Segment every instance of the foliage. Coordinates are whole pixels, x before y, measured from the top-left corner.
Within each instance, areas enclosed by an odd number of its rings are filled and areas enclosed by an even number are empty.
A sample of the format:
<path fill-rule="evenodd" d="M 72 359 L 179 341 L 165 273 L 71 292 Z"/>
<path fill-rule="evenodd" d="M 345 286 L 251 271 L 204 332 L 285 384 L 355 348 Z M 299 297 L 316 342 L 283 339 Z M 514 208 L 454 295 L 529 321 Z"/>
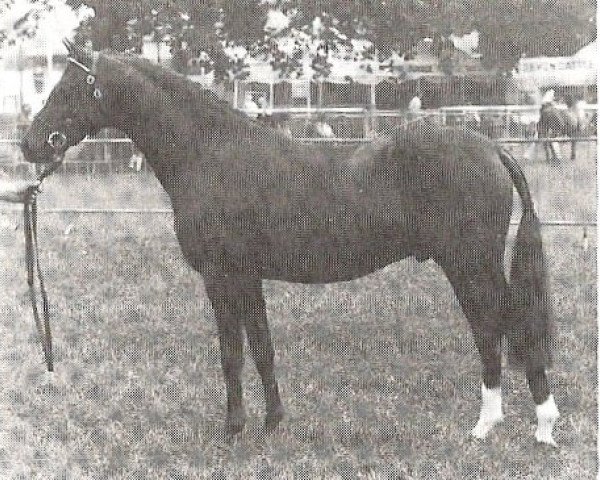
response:
<path fill-rule="evenodd" d="M 191 65 L 215 71 L 217 78 L 243 75 L 245 66 L 244 55 L 232 58 L 231 47 L 244 47 L 239 51 L 266 58 L 285 76 L 295 75 L 301 70 L 302 59 L 308 52 L 318 76 L 326 77 L 330 70 L 329 57 L 331 53 L 348 54 L 352 39 L 367 39 L 373 46 L 362 53 L 365 58 L 386 58 L 394 51 L 408 56 L 418 40 L 425 37 L 432 39 L 437 53 L 443 52 L 451 33 L 458 35 L 477 29 L 480 33 L 479 50 L 486 65 L 509 72 L 522 55 L 569 55 L 595 38 L 596 26 L 595 20 L 596 0 L 420 0 L 241 0 L 138 0 L 125 2 L 120 0 L 65 0 L 73 9 L 85 4 L 95 10 L 95 16 L 84 22 L 78 30 L 77 41 L 91 40 L 94 48 L 140 51 L 143 36 L 150 34 L 155 41 L 168 43 L 174 56 L 174 67 L 181 71 L 187 71 Z M 289 24 L 275 29 L 265 28 L 271 9 L 288 16 Z M 48 7 L 53 0 L 29 0 L 31 5 Z M 0 4 L 0 12 L 13 4 L 15 0 L 7 0 Z M 444 71 L 452 72 L 451 61 L 444 64 Z M 281 47 L 291 37 L 293 46 Z"/>
<path fill-rule="evenodd" d="M 5 43 L 12 44 L 19 38 L 31 38 L 36 35 L 37 23 L 44 13 L 53 9 L 56 2 L 53 0 L 28 0 L 18 3 L 14 0 L 4 0 L 0 2 L 0 48 Z M 17 6 L 19 7 L 17 15 L 11 15 Z"/>

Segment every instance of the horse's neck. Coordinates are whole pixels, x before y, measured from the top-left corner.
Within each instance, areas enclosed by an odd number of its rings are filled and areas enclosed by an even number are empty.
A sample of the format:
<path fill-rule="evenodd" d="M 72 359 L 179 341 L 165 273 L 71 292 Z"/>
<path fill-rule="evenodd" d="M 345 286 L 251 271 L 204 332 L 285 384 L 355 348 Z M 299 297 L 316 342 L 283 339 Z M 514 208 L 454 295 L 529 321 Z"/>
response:
<path fill-rule="evenodd" d="M 148 89 L 148 85 L 144 85 L 143 80 L 134 75 L 127 76 L 119 73 L 117 76 L 120 80 L 116 81 L 106 96 L 111 100 L 110 107 L 106 113 L 108 126 L 114 127 L 126 133 L 148 159 L 152 158 L 159 145 L 159 139 L 164 121 L 161 117 L 159 99 Z M 121 80 L 124 76 L 126 81 Z"/>
<path fill-rule="evenodd" d="M 141 75 L 128 75 L 126 81 L 122 81 L 114 85 L 115 95 L 120 101 L 113 103 L 108 113 L 110 126 L 116 127 L 128 135 L 145 156 L 161 184 L 172 197 L 178 183 L 190 175 L 189 162 L 192 157 L 197 167 L 207 172 L 211 165 L 202 165 L 203 158 L 195 150 L 195 135 L 198 129 L 196 122 L 200 123 L 202 119 L 194 118 L 176 106 L 169 103 L 169 98 Z"/>

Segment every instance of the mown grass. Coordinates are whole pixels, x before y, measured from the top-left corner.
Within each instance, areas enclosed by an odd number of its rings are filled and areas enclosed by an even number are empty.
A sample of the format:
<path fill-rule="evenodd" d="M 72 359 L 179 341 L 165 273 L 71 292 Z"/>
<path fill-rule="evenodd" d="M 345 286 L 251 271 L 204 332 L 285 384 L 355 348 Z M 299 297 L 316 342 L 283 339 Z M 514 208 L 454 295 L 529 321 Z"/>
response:
<path fill-rule="evenodd" d="M 2 263 L 0 310 L 0 407 L 3 419 L 0 429 L 0 479 L 202 478 L 592 478 L 596 476 L 596 344 L 596 229 L 586 231 L 590 248 L 585 248 L 582 227 L 545 227 L 543 232 L 547 250 L 558 346 L 550 378 L 562 416 L 556 427 L 557 450 L 534 444 L 535 410 L 522 373 L 509 371 L 503 377 L 506 420 L 483 442 L 472 440 L 467 434 L 478 418 L 480 364 L 468 327 L 445 278 L 434 264 L 406 261 L 351 283 L 311 286 L 265 281 L 268 314 L 276 349 L 277 375 L 288 415 L 277 433 L 262 437 L 263 400 L 259 379 L 249 356 L 243 381 L 250 423 L 244 436 L 229 445 L 222 436 L 224 395 L 213 314 L 203 291 L 202 279 L 188 268 L 180 254 L 168 214 L 40 214 L 42 261 L 49 289 L 55 338 L 56 374 L 46 374 L 25 286 L 22 236 L 16 211 L 0 214 L 0 256 Z M 48 180 L 39 207 L 161 207 L 167 203 L 156 181 L 146 176 L 129 175 L 105 178 L 57 177 Z M 595 220 L 595 157 L 589 155 L 574 166 L 569 163 L 551 167 L 539 162 L 525 167 L 543 219 Z"/>

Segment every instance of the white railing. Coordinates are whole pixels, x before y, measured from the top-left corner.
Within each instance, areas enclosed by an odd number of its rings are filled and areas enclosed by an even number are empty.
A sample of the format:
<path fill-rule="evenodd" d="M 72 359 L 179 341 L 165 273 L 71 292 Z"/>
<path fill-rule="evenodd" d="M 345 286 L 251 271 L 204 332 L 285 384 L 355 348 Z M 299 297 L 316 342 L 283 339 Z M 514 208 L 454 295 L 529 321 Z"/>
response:
<path fill-rule="evenodd" d="M 371 141 L 375 136 L 386 133 L 401 125 L 405 125 L 417 117 L 428 117 L 439 123 L 449 125 L 468 125 L 504 144 L 519 144 L 543 141 L 535 138 L 535 126 L 539 117 L 539 107 L 518 105 L 472 106 L 445 107 L 435 110 L 424 110 L 415 116 L 405 111 L 391 110 L 370 110 L 366 108 L 278 108 L 268 111 L 274 115 L 281 115 L 281 122 L 294 138 L 307 142 L 343 144 L 362 143 Z M 65 170 L 86 173 L 94 173 L 100 170 L 121 171 L 135 170 L 128 166 L 133 147 L 129 138 L 87 138 L 67 153 Z M 33 168 L 28 164 L 24 163 L 18 147 L 19 138 L 0 139 L 0 168 L 17 170 Z M 334 130 L 335 138 L 317 138 L 312 133 L 315 117 L 326 120 Z M 596 142 L 596 132 L 591 130 L 575 140 L 579 142 Z M 586 119 L 590 121 L 597 110 L 597 105 L 585 105 Z M 572 139 L 556 139 L 560 144 Z M 142 169 L 147 169 L 144 162 Z"/>

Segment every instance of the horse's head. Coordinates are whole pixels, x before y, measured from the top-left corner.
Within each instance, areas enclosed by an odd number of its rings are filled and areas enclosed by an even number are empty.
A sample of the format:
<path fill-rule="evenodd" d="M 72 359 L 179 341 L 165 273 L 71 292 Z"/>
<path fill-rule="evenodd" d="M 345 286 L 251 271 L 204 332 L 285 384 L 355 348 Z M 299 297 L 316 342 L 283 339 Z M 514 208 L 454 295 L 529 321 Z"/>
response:
<path fill-rule="evenodd" d="M 68 51 L 68 58 L 67 67 L 61 79 L 54 88 L 41 111 L 37 114 L 22 141 L 21 148 L 27 161 L 39 163 L 46 163 L 63 154 L 69 147 L 77 144 L 87 135 L 103 127 L 105 122 L 102 112 L 102 100 L 103 92 L 100 80 L 96 78 L 96 71 L 99 58 L 99 53 L 77 46 L 70 42 L 65 41 Z"/>

